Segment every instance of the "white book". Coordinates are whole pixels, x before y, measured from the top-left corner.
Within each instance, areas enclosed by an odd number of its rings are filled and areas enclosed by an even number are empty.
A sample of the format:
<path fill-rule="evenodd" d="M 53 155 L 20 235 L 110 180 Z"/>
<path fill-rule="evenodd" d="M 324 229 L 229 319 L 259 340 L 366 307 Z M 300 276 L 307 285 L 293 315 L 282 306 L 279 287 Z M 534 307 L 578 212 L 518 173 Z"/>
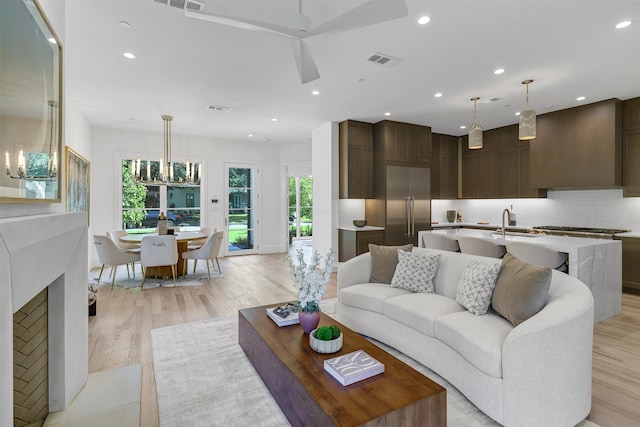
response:
<path fill-rule="evenodd" d="M 347 354 L 328 359 L 324 361 L 324 369 L 342 384 L 346 386 L 382 373 L 385 371 L 385 366 L 362 350 L 358 350 Z"/>
<path fill-rule="evenodd" d="M 290 312 L 288 316 L 284 318 L 274 313 L 275 308 L 276 309 L 280 307 L 275 307 L 266 309 L 267 314 L 279 327 L 292 325 L 300 323 L 299 316 L 297 312 Z"/>

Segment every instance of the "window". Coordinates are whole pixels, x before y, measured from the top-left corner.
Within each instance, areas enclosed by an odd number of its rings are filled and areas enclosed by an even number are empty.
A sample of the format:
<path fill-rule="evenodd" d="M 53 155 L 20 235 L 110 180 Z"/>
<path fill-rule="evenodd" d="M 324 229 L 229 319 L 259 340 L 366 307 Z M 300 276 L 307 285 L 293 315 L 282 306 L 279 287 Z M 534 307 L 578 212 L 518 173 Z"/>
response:
<path fill-rule="evenodd" d="M 131 160 L 122 160 L 122 219 L 123 229 L 128 230 L 135 229 L 144 230 L 155 229 L 160 212 L 165 212 L 170 226 L 179 226 L 183 228 L 199 228 L 201 224 L 201 207 L 200 184 L 183 184 L 186 174 L 185 164 L 175 163 L 174 180 L 179 182 L 164 185 L 153 181 L 159 176 L 159 161 L 141 161 L 140 171 L 135 171 L 135 162 Z M 133 178 L 138 172 L 143 180 L 139 182 Z"/>
<path fill-rule="evenodd" d="M 289 233 L 292 238 L 310 238 L 313 233 L 313 227 L 312 223 L 313 217 L 313 181 L 311 177 L 289 177 Z"/>

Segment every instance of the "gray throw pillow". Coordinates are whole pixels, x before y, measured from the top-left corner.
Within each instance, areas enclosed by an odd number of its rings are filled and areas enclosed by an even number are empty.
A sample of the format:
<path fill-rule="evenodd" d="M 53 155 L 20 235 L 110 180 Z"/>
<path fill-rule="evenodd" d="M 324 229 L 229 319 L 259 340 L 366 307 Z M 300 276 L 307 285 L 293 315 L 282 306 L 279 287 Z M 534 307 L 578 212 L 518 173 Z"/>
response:
<path fill-rule="evenodd" d="M 414 245 L 410 244 L 401 246 L 380 246 L 372 244 L 369 244 L 369 249 L 371 256 L 371 270 L 370 283 L 383 283 L 390 284 L 394 274 L 398 261 L 397 250 L 411 251 Z"/>
<path fill-rule="evenodd" d="M 492 305 L 493 309 L 516 326 L 534 315 L 544 308 L 547 302 L 552 272 L 550 268 L 537 266 L 525 262 L 507 253 L 502 261 L 500 272 L 492 298 Z"/>
<path fill-rule="evenodd" d="M 465 268 L 459 281 L 457 286 L 456 301 L 474 315 L 481 315 L 486 314 L 491 304 L 492 295 L 495 287 L 499 272 L 499 264 L 490 265 L 482 264 L 476 261 L 471 261 Z"/>
<path fill-rule="evenodd" d="M 439 265 L 440 254 L 430 254 L 410 252 L 406 252 L 402 250 L 398 250 L 398 263 L 393 276 L 390 286 L 396 288 L 401 288 L 413 292 L 430 293 L 434 293 L 434 286 L 433 281 Z"/>

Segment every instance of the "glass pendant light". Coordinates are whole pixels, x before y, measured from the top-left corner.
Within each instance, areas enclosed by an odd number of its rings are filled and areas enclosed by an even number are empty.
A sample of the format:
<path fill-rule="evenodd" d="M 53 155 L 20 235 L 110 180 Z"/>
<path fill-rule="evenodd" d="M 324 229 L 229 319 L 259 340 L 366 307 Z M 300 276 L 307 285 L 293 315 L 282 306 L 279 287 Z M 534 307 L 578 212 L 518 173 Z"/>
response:
<path fill-rule="evenodd" d="M 470 126 L 468 142 L 468 149 L 481 149 L 483 146 L 482 125 L 476 121 L 477 107 L 477 101 L 481 98 L 477 97 L 471 98 L 474 103 L 474 117 L 473 122 Z"/>
<path fill-rule="evenodd" d="M 526 109 L 520 113 L 519 126 L 519 140 L 531 140 L 536 138 L 536 115 L 535 110 L 530 110 L 528 106 L 528 85 L 535 80 L 530 79 L 522 81 L 522 84 L 526 85 Z"/>

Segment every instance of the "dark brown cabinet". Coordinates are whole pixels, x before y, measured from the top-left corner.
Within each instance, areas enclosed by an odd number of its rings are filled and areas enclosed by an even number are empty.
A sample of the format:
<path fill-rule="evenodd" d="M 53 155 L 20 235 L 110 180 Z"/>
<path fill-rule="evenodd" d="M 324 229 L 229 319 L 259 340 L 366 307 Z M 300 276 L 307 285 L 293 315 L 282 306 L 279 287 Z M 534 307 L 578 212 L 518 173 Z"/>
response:
<path fill-rule="evenodd" d="M 381 141 L 384 146 L 384 156 L 387 161 L 410 164 L 429 164 L 430 160 L 431 127 L 385 120 L 374 124 L 375 141 Z"/>
<path fill-rule="evenodd" d="M 620 100 L 612 99 L 587 105 L 544 114 L 537 117 L 537 137 L 530 144 L 530 184 L 536 188 L 607 188 L 622 185 L 622 104 Z"/>
<path fill-rule="evenodd" d="M 616 237 L 617 240 L 621 240 L 622 246 L 622 287 L 637 291 L 640 290 L 640 263 L 637 261 L 640 260 L 640 238 L 636 238 Z"/>
<path fill-rule="evenodd" d="M 339 229 L 339 261 L 343 262 L 363 253 L 369 252 L 368 244 L 383 245 L 384 243 L 384 230 L 362 230 L 358 231 Z"/>
<path fill-rule="evenodd" d="M 498 198 L 498 163 L 497 140 L 497 134 L 496 130 L 483 131 L 483 147 L 480 149 L 468 149 L 468 137 L 463 138 L 462 169 L 463 167 L 462 178 L 463 182 L 462 187 L 462 198 Z"/>
<path fill-rule="evenodd" d="M 640 197 L 640 98 L 634 98 L 623 103 L 623 122 L 624 126 L 623 139 L 623 195 L 626 197 Z"/>
<path fill-rule="evenodd" d="M 458 196 L 458 138 L 453 136 L 432 133 L 431 170 L 431 199 L 456 199 Z"/>
<path fill-rule="evenodd" d="M 369 123 L 349 120 L 340 123 L 339 128 L 339 199 L 361 199 L 374 197 L 373 180 L 373 125 Z"/>

